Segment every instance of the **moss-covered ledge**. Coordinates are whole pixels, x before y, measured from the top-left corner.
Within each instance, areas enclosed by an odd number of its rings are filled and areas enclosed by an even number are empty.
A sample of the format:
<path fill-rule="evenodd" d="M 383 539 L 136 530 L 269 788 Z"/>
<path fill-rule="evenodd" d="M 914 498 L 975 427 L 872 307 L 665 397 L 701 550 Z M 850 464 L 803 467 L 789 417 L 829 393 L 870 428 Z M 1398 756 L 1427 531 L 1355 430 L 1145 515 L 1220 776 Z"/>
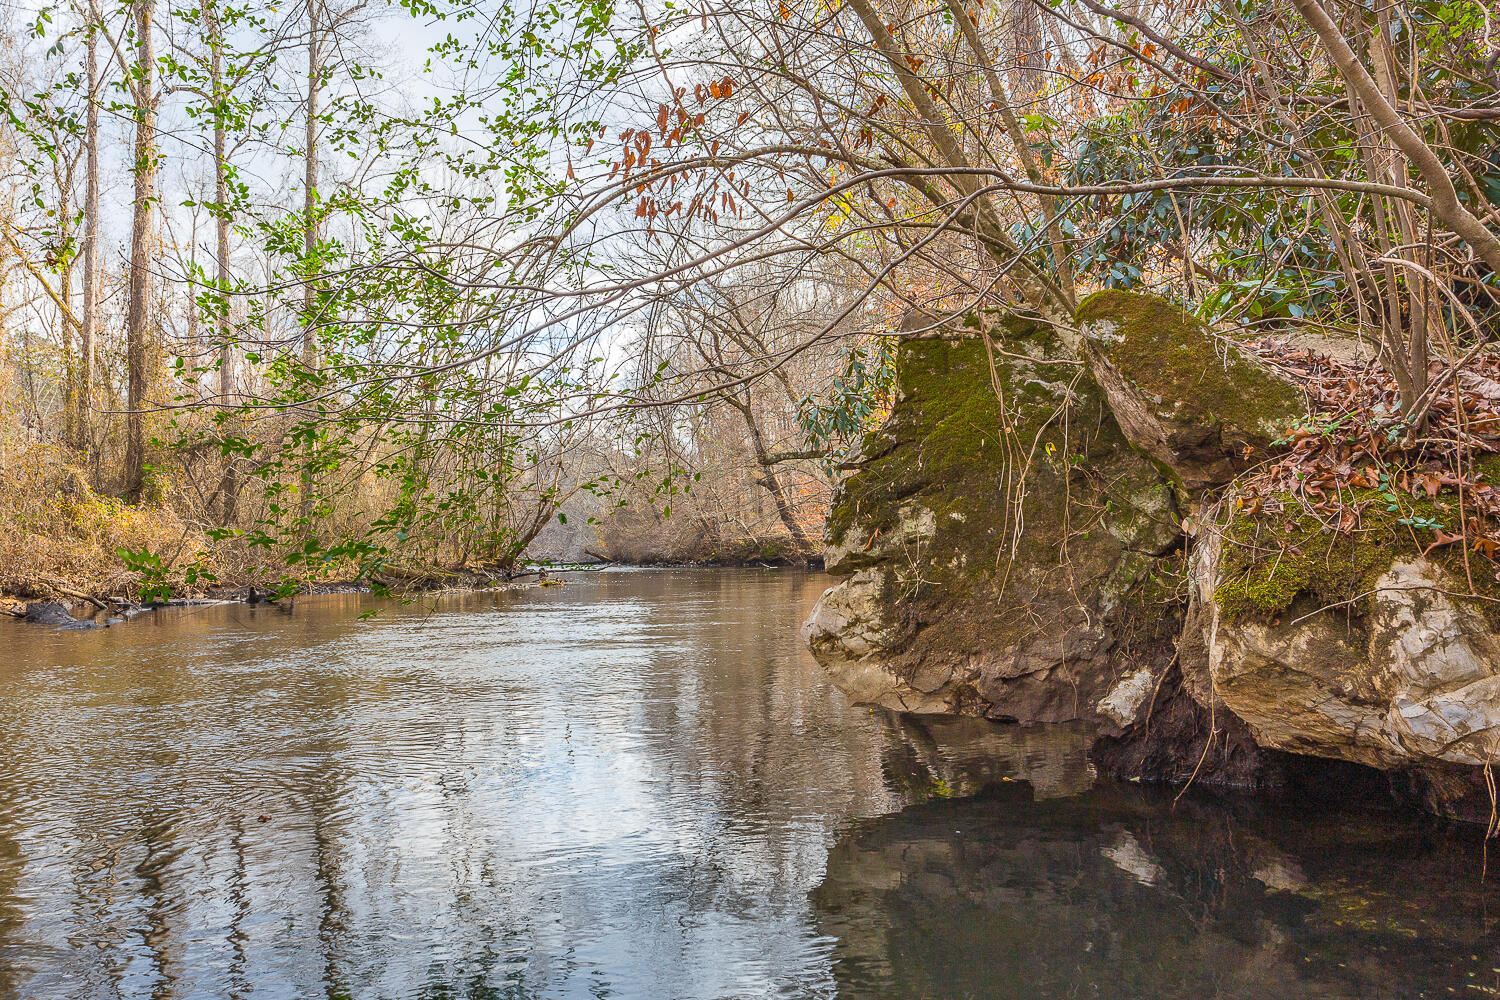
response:
<path fill-rule="evenodd" d="M 1238 509 L 1217 530 L 1222 536 L 1214 585 L 1214 600 L 1225 622 L 1252 621 L 1267 623 L 1327 608 L 1338 608 L 1346 617 L 1361 618 L 1373 609 L 1376 584 L 1395 561 L 1423 559 L 1462 584 L 1457 594 L 1472 588 L 1474 596 L 1466 600 L 1495 627 L 1500 629 L 1500 585 L 1488 563 L 1473 555 L 1467 563 L 1462 546 L 1433 546 L 1432 525 L 1455 529 L 1459 516 L 1459 498 L 1449 490 L 1429 498 L 1404 498 L 1398 506 L 1376 488 L 1356 488 L 1341 498 L 1347 508 L 1359 510 L 1358 523 L 1344 531 L 1290 494 L 1272 494 L 1251 513 L 1231 494 L 1225 506 Z"/>
<path fill-rule="evenodd" d="M 1466 565 L 1462 546 L 1434 545 L 1437 527 L 1453 528 L 1459 519 L 1459 497 L 1451 492 L 1396 501 L 1376 488 L 1357 488 L 1342 495 L 1343 523 L 1291 494 L 1258 498 L 1246 507 L 1232 490 L 1205 524 L 1194 546 L 1192 571 L 1204 652 L 1200 685 L 1249 726 L 1260 746 L 1412 773 L 1476 766 L 1500 759 L 1500 586 L 1488 566 Z M 1462 813 L 1462 807 L 1438 804 L 1441 811 Z"/>
<path fill-rule="evenodd" d="M 1087 297 L 1079 306 L 1074 318 L 1083 336 L 1084 353 L 1120 427 L 1132 443 L 1171 469 L 1187 488 L 1195 489 L 1227 483 L 1252 457 L 1261 456 L 1288 427 L 1309 412 L 1302 390 L 1227 340 L 1215 337 L 1203 324 L 1180 307 L 1158 297 L 1119 290 L 1106 290 Z"/>

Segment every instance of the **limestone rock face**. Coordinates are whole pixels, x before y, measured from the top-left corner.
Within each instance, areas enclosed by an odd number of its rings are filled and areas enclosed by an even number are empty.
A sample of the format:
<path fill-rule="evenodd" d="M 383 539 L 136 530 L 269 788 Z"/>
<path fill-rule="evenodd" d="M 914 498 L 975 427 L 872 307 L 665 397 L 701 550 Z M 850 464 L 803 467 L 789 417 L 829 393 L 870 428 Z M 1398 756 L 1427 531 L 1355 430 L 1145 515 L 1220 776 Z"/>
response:
<path fill-rule="evenodd" d="M 1089 365 L 1121 430 L 1132 443 L 1170 468 L 1186 488 L 1194 490 L 1229 482 L 1243 466 L 1247 448 L 1254 459 L 1282 434 L 1290 423 L 1309 412 L 1302 390 L 1229 342 L 1216 339 L 1202 324 L 1175 305 L 1154 297 L 1111 289 L 1092 296 L 1080 305 L 1077 316 Z"/>
<path fill-rule="evenodd" d="M 1128 613 L 1176 586 L 1162 557 L 1181 542 L 1172 488 L 1149 460 L 1128 445 L 1085 367 L 1059 360 L 1055 332 L 1042 325 L 1016 325 L 988 342 L 979 331 L 960 328 L 947 336 L 906 341 L 898 354 L 898 397 L 887 422 L 864 442 L 858 471 L 847 481 L 830 515 L 825 566 L 843 580 L 823 596 L 803 630 L 815 655 L 854 700 L 898 710 L 963 714 L 1029 722 L 1087 720 L 1115 732 L 1145 711 L 1155 680 L 1147 658 L 1124 655 L 1161 639 L 1153 630 L 1171 615 Z"/>
<path fill-rule="evenodd" d="M 1452 524 L 1463 508 L 1442 492 L 1393 505 L 1381 488 L 1362 486 L 1340 494 L 1354 521 L 1333 523 L 1306 496 L 1206 492 L 1235 474 L 1245 449 L 1265 449 L 1307 406 L 1300 390 L 1222 344 L 1165 302 L 1123 292 L 1090 298 L 1079 311 L 1086 365 L 1070 358 L 1075 343 L 1051 326 L 1009 318 L 924 319 L 918 328 L 942 333 L 904 341 L 897 355 L 897 394 L 886 422 L 863 442 L 856 472 L 844 484 L 829 517 L 825 567 L 841 581 L 824 594 L 803 630 L 812 651 L 852 699 L 894 710 L 1035 723 L 1085 722 L 1101 736 L 1093 757 L 1104 773 L 1253 789 L 1301 781 L 1308 766 L 1327 774 L 1365 773 L 1436 813 L 1486 821 L 1491 807 L 1480 767 L 1500 761 L 1500 582 L 1465 566 L 1462 548 L 1423 549 L 1413 524 Z M 1195 500 L 1196 537 L 1185 538 L 1177 503 Z"/>
<path fill-rule="evenodd" d="M 1470 589 L 1449 568 L 1393 545 L 1352 568 L 1348 601 L 1330 601 L 1328 593 L 1292 592 L 1284 608 L 1272 612 L 1239 602 L 1232 557 L 1225 552 L 1234 538 L 1219 532 L 1201 540 L 1196 553 L 1195 588 L 1205 633 L 1203 662 L 1214 697 L 1248 725 L 1262 746 L 1394 769 L 1483 764 L 1500 752 L 1500 635 L 1476 599 L 1459 597 Z M 1271 569 L 1262 563 L 1248 571 L 1263 574 Z"/>

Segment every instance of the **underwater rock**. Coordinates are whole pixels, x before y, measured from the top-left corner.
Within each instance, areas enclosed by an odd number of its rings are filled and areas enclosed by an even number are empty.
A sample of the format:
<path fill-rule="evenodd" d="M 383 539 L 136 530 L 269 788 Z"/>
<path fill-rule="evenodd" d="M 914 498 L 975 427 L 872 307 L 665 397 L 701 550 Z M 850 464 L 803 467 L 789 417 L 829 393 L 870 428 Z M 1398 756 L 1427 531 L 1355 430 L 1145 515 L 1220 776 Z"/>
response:
<path fill-rule="evenodd" d="M 1063 798 L 1089 791 L 1098 775 L 1089 757 L 1097 733 L 1085 723 L 1064 723 L 1042 726 L 1003 725 L 974 717 L 887 712 L 884 729 L 886 743 L 881 756 L 881 769 L 889 786 L 905 791 L 913 802 L 933 797 L 949 798 L 976 794 L 999 785 L 1025 781 L 1037 799 Z"/>

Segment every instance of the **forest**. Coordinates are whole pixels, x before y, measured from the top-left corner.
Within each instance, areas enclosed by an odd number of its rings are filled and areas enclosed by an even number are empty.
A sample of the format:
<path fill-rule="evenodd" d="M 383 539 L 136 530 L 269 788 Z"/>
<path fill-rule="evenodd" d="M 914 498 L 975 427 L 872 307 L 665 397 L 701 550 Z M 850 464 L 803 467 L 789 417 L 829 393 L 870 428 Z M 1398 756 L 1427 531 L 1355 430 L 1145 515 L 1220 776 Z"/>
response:
<path fill-rule="evenodd" d="M 1311 410 L 1270 449 L 1242 503 L 1270 518 L 1293 495 L 1333 534 L 1356 531 L 1370 510 L 1396 512 L 1423 549 L 1461 554 L 1470 591 L 1493 585 L 1500 548 L 1500 497 L 1484 476 L 1500 445 L 1500 127 L 1500 10 L 1474 0 L 995 0 L 682 3 L 293 0 L 277 4 L 73 1 L 5 6 L 0 59 L 0 591 L 28 598 L 188 593 L 257 581 L 288 590 L 333 580 L 388 586 L 505 579 L 537 561 L 802 562 L 818 559 L 832 496 L 895 401 L 897 346 L 938 327 L 919 318 L 1000 314 L 1070 328 L 1080 304 L 1103 289 L 1152 293 L 1301 386 Z M 1046 347 L 1060 365 L 1083 365 L 1075 337 Z"/>

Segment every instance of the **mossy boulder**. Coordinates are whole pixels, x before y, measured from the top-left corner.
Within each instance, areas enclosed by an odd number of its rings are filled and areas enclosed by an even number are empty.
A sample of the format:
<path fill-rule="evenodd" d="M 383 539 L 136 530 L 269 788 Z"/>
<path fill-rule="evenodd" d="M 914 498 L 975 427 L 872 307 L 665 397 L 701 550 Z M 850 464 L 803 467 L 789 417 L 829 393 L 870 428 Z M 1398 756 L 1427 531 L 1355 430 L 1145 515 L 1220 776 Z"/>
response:
<path fill-rule="evenodd" d="M 1248 725 L 1261 746 L 1399 770 L 1485 764 L 1500 752 L 1500 592 L 1490 573 L 1465 571 L 1461 549 L 1429 549 L 1424 525 L 1456 517 L 1456 506 L 1439 497 L 1394 511 L 1373 491 L 1356 491 L 1345 501 L 1361 509 L 1358 525 L 1341 530 L 1290 497 L 1270 499 L 1273 510 L 1218 517 L 1198 538 L 1194 553 L 1195 619 L 1203 628 L 1202 658 L 1196 669 L 1216 700 Z"/>
<path fill-rule="evenodd" d="M 1091 720 L 1112 728 L 1129 724 L 1149 699 L 1156 662 L 1144 650 L 1171 632 L 1171 597 L 1180 581 L 1173 552 L 1181 542 L 1172 488 L 1154 464 L 1131 447 L 1112 418 L 1099 387 L 1079 362 L 1058 359 L 1054 330 L 1037 324 L 1007 324 L 1002 318 L 967 324 L 955 318 L 947 335 L 907 340 L 897 354 L 897 398 L 885 424 L 865 440 L 859 469 L 844 485 L 829 518 L 825 565 L 844 581 L 824 595 L 804 630 L 812 650 L 855 700 L 907 711 L 958 713 L 1032 722 Z"/>
<path fill-rule="evenodd" d="M 1299 388 L 1229 341 L 1217 337 L 1182 308 L 1157 297 L 1110 289 L 1082 301 L 1075 315 L 1089 366 L 1125 436 L 1136 446 L 1166 466 L 1190 491 L 1227 483 L 1251 460 L 1261 457 L 1292 423 L 1308 414 L 1307 398 Z"/>

